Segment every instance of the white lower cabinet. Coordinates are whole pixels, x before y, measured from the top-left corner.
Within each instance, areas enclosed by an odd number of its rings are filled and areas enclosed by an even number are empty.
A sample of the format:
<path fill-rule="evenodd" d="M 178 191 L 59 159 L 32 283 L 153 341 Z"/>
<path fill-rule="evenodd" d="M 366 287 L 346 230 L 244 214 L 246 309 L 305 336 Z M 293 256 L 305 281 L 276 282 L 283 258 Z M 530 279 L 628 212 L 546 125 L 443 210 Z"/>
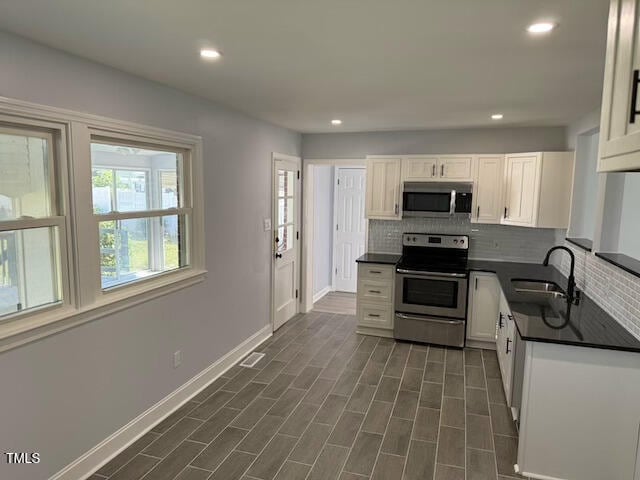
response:
<path fill-rule="evenodd" d="M 357 329 L 358 333 L 388 337 L 393 337 L 394 302 L 394 266 L 384 264 L 358 263 L 357 309 L 356 313 L 358 324 Z"/>
<path fill-rule="evenodd" d="M 469 311 L 467 327 L 467 339 L 478 341 L 491 342 L 495 342 L 496 338 L 496 327 L 498 318 L 500 298 L 500 286 L 496 275 L 492 273 L 473 272 L 470 276 L 470 286 Z"/>
<path fill-rule="evenodd" d="M 507 301 L 502 291 L 500 289 L 500 302 L 498 324 L 496 339 L 496 351 L 498 359 L 507 406 L 512 407 L 513 366 L 514 362 L 514 357 L 513 353 L 514 349 L 515 331 L 516 327 Z"/>

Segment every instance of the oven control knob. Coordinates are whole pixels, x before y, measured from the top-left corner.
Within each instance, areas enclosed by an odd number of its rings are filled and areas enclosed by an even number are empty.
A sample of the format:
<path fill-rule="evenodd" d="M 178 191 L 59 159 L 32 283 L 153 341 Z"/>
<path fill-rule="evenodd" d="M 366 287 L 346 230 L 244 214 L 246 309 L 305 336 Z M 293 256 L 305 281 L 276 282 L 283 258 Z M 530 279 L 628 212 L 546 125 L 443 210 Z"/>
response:
<path fill-rule="evenodd" d="M 464 244 L 465 242 L 464 238 L 463 240 L 462 238 L 460 241 L 460 244 Z"/>
<path fill-rule="evenodd" d="M 454 239 L 454 244 L 458 244 L 458 240 L 456 239 Z"/>
<path fill-rule="evenodd" d="M 416 242 L 417 240 L 415 236 L 414 236 L 412 240 L 414 241 L 412 242 Z"/>

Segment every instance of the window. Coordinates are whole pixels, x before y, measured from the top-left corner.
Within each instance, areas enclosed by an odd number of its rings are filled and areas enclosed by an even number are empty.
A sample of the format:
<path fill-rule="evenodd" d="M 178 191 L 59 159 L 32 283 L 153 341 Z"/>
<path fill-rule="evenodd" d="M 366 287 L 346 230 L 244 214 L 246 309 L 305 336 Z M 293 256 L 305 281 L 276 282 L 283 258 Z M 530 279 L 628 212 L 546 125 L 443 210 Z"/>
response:
<path fill-rule="evenodd" d="M 92 186 L 93 211 L 98 223 L 99 235 L 101 288 L 107 289 L 187 266 L 186 219 L 190 211 L 181 195 L 180 183 L 183 177 L 184 152 L 142 147 L 104 139 L 96 139 L 91 142 Z"/>
<path fill-rule="evenodd" d="M 0 98 L 0 351 L 194 284 L 204 279 L 204 230 L 201 139 L 195 136 Z"/>
<path fill-rule="evenodd" d="M 49 132 L 0 126 L 0 318 L 39 307 L 56 304 L 62 301 L 59 230 L 64 226 L 64 219 L 60 214 L 55 195 L 56 190 L 53 134 Z"/>
<path fill-rule="evenodd" d="M 294 190 L 295 186 L 294 171 L 288 170 L 278 170 L 278 196 L 277 235 L 276 240 L 278 253 L 283 253 L 294 247 L 294 240 L 295 214 L 294 209 L 295 201 Z"/>

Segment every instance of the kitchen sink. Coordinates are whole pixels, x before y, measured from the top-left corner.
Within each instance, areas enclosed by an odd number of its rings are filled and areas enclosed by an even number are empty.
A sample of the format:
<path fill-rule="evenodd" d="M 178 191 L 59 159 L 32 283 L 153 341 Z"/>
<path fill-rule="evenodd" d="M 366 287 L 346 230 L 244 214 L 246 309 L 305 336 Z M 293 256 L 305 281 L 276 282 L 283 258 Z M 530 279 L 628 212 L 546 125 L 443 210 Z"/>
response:
<path fill-rule="evenodd" d="M 565 298 L 566 296 L 565 291 L 554 282 L 537 280 L 523 279 L 515 279 L 511 281 L 513 287 L 516 292 L 522 293 L 548 295 L 554 297 L 558 297 Z"/>

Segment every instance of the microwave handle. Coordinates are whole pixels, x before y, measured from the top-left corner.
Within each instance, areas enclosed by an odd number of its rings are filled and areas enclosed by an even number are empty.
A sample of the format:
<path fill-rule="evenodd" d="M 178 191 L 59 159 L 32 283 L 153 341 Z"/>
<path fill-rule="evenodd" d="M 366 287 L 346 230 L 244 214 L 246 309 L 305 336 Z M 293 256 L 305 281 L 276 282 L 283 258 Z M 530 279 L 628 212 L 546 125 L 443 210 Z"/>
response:
<path fill-rule="evenodd" d="M 449 213 L 452 217 L 455 213 L 456 203 L 456 190 L 452 190 L 451 192 L 450 211 Z"/>

